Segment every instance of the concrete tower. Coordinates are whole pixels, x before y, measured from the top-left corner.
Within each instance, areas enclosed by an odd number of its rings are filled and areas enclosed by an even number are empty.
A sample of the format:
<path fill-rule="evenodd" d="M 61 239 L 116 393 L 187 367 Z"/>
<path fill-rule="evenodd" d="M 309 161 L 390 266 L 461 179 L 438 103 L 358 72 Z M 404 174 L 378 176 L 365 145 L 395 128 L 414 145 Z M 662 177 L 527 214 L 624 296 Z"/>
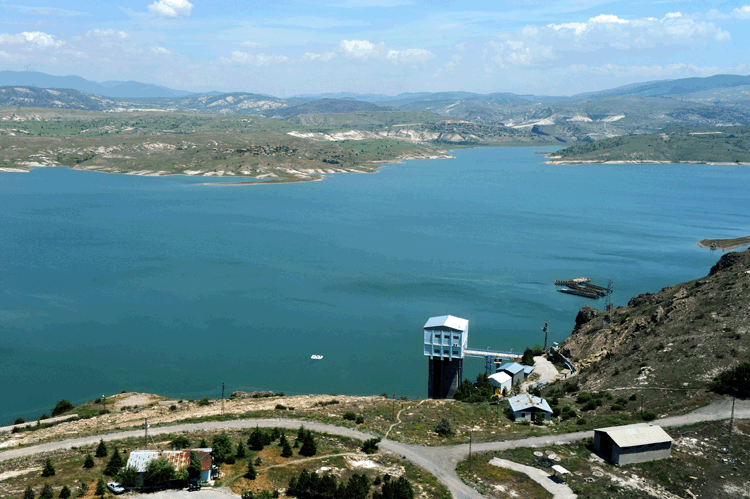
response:
<path fill-rule="evenodd" d="M 428 397 L 433 399 L 452 398 L 462 379 L 462 370 L 464 351 L 468 346 L 469 321 L 449 315 L 436 317 L 431 317 L 424 326 L 424 355 L 429 357 Z"/>

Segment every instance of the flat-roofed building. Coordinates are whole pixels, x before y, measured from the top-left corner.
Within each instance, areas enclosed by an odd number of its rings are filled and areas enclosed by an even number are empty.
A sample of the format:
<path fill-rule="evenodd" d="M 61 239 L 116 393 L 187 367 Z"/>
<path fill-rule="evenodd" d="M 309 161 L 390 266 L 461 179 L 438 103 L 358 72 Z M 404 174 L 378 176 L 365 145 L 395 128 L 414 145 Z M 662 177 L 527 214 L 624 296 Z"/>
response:
<path fill-rule="evenodd" d="M 450 315 L 430 317 L 423 328 L 424 346 L 424 355 L 429 357 L 428 397 L 433 399 L 452 398 L 462 379 L 462 372 L 464 352 L 468 344 L 469 321 Z"/>
<path fill-rule="evenodd" d="M 594 448 L 601 456 L 617 465 L 637 463 L 669 458 L 671 454 L 671 445 L 673 440 L 660 426 L 644 423 L 598 429 L 594 430 Z"/>
<path fill-rule="evenodd" d="M 489 376 L 489 380 L 494 389 L 496 395 L 503 395 L 503 390 L 505 390 L 505 395 L 511 392 L 512 386 L 512 379 L 510 375 L 503 371 L 495 373 Z"/>
<path fill-rule="evenodd" d="M 499 372 L 503 371 L 510 375 L 512 379 L 512 384 L 521 383 L 524 379 L 524 366 L 514 362 L 501 365 L 497 370 Z"/>

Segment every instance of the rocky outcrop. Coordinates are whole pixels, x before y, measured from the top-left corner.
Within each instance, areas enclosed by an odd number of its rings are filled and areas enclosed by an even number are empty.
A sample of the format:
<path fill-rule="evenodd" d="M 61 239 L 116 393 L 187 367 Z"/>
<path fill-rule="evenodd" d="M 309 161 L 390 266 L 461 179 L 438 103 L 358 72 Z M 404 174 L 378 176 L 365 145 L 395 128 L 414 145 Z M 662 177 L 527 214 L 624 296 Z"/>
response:
<path fill-rule="evenodd" d="M 743 260 L 743 253 L 737 252 L 731 252 L 722 256 L 719 260 L 710 270 L 709 275 L 714 275 L 719 272 L 735 265 Z"/>
<path fill-rule="evenodd" d="M 600 312 L 596 309 L 589 306 L 583 306 L 579 311 L 576 317 L 575 321 L 576 325 L 576 330 L 596 317 Z"/>
<path fill-rule="evenodd" d="M 274 396 L 276 394 L 272 391 L 257 391 L 251 392 L 237 391 L 233 391 L 230 396 L 232 398 L 261 398 Z"/>

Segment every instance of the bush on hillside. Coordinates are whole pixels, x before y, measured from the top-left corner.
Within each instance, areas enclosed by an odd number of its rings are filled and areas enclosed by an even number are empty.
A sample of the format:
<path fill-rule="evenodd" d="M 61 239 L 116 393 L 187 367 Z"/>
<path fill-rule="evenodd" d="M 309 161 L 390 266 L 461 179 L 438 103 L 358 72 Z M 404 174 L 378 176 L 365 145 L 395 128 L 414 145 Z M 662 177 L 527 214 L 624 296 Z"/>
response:
<path fill-rule="evenodd" d="M 743 362 L 733 368 L 723 372 L 716 376 L 714 380 L 709 384 L 709 389 L 717 393 L 722 394 L 733 395 L 742 398 L 746 398 L 750 397 L 750 362 Z"/>

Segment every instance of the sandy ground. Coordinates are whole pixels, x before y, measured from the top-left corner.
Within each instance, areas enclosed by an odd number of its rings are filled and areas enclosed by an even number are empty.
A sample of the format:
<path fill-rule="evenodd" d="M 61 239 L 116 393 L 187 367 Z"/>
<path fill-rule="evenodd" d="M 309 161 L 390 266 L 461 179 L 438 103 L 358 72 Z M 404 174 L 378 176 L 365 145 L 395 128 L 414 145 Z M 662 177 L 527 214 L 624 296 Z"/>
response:
<path fill-rule="evenodd" d="M 153 493 L 141 494 L 132 494 L 125 496 L 129 498 L 170 499 L 232 499 L 240 496 L 225 488 L 203 488 L 199 491 L 190 492 L 186 490 L 170 490 Z"/>

